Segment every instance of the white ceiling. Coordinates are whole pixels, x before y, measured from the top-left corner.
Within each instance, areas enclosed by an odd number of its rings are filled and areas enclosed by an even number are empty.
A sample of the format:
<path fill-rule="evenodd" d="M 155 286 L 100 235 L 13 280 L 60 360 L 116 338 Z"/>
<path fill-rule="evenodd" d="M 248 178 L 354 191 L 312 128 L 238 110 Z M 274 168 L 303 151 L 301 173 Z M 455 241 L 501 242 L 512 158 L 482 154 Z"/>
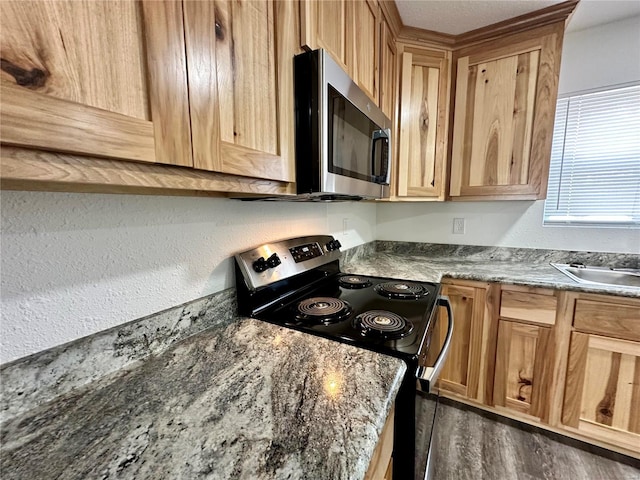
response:
<path fill-rule="evenodd" d="M 451 34 L 459 34 L 550 6 L 564 0 L 395 0 L 404 25 Z M 567 31 L 575 31 L 633 16 L 640 15 L 640 0 L 581 0 L 570 22 Z"/>

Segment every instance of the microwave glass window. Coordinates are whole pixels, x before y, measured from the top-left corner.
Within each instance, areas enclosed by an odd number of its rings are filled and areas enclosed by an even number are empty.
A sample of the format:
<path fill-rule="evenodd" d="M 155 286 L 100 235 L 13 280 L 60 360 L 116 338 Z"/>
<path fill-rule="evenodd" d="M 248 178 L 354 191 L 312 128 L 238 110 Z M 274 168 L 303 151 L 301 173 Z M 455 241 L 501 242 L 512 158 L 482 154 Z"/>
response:
<path fill-rule="evenodd" d="M 388 139 L 383 130 L 334 89 L 328 85 L 329 95 L 329 172 L 336 174 L 343 175 L 371 182 L 385 183 L 388 158 Z"/>

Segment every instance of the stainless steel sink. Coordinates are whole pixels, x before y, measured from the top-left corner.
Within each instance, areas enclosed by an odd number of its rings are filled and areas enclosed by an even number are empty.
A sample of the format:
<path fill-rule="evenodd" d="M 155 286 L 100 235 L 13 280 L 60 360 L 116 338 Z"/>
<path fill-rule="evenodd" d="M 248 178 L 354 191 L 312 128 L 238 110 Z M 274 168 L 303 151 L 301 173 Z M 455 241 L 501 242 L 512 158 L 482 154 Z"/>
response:
<path fill-rule="evenodd" d="M 551 265 L 575 281 L 581 283 L 640 288 L 640 269 L 619 269 L 607 267 L 602 267 L 586 266 L 582 264 L 563 264 L 551 263 Z"/>

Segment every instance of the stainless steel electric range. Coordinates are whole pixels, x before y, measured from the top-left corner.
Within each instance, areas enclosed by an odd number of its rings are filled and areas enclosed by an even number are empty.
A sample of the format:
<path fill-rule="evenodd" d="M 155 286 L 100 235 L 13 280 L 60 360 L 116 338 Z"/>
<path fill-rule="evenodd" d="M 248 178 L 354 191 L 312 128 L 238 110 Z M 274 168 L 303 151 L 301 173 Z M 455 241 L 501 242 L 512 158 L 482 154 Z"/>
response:
<path fill-rule="evenodd" d="M 447 298 L 439 295 L 440 284 L 424 282 L 341 273 L 339 263 L 341 244 L 331 236 L 307 236 L 270 243 L 236 255 L 236 279 L 239 313 L 276 324 L 397 357 L 405 361 L 408 368 L 396 399 L 394 434 L 393 473 L 395 479 L 430 478 L 430 452 L 433 446 L 435 416 L 437 408 L 437 394 L 431 390 L 447 354 L 453 330 L 452 310 Z M 432 342 L 435 325 L 441 319 L 448 321 L 446 337 L 442 345 Z M 447 315 L 438 315 L 438 307 L 445 307 Z"/>

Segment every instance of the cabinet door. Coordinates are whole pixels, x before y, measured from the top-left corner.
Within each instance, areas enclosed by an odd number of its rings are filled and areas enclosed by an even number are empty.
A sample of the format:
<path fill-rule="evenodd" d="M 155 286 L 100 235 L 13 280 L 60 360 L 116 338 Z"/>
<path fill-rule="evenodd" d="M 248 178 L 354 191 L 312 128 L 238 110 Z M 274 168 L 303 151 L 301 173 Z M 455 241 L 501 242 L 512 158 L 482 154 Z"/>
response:
<path fill-rule="evenodd" d="M 402 60 L 400 99 L 400 127 L 398 173 L 398 197 L 429 197 L 439 200 L 444 200 L 444 190 L 447 132 L 449 72 L 449 54 L 445 52 L 433 52 L 417 50 L 405 47 L 401 56 Z"/>
<path fill-rule="evenodd" d="M 490 46 L 477 47 L 466 53 L 461 52 L 457 62 L 457 72 L 450 193 L 451 197 L 476 197 L 480 199 L 540 199 L 546 197 L 546 192 L 557 91 L 560 54 L 563 31 L 563 23 L 543 28 L 538 37 L 529 32 L 523 41 L 507 38 Z"/>
<path fill-rule="evenodd" d="M 2 120 L 0 129 L 3 144 L 31 148 L 123 160 L 192 166 L 182 12 L 181 5 L 173 2 L 49 1 L 2 1 L 0 5 L 0 41 L 2 45 L 2 60 L 0 80 L 2 99 L 0 109 Z"/>
<path fill-rule="evenodd" d="M 352 29 L 348 26 L 351 21 L 351 2 L 344 0 L 301 0 L 300 5 L 300 46 L 312 50 L 322 48 L 329 52 L 335 61 L 339 64 L 353 77 L 353 72 L 348 37 Z"/>
<path fill-rule="evenodd" d="M 287 181 L 293 181 L 293 57 L 297 49 L 297 14 L 295 2 L 220 1 L 210 2 L 184 1 L 185 30 L 194 158 L 195 168 L 246 176 Z"/>
<path fill-rule="evenodd" d="M 374 102 L 378 103 L 378 84 L 379 80 L 378 74 L 380 47 L 379 12 L 379 6 L 375 0 L 364 0 L 352 2 L 351 7 L 353 14 L 349 29 L 351 37 L 353 68 L 353 79 L 360 87 Z"/>
<path fill-rule="evenodd" d="M 550 358 L 551 338 L 551 328 L 500 320 L 499 322 L 495 369 L 494 393 L 493 398 L 495 406 L 502 407 L 535 417 L 541 418 L 547 403 L 549 383 L 548 375 L 551 369 L 545 369 L 545 362 Z"/>
<path fill-rule="evenodd" d="M 480 373 L 489 370 L 486 361 L 491 355 L 487 351 L 487 340 L 489 324 L 486 313 L 488 306 L 488 287 L 479 287 L 469 286 L 470 282 L 465 285 L 443 285 L 442 294 L 448 296 L 452 304 L 454 319 L 454 332 L 448 357 L 440 374 L 438 385 L 440 389 L 483 402 L 487 401 L 485 390 L 485 377 Z M 447 318 L 440 318 L 434 333 L 435 344 L 442 345 L 446 334 Z M 437 352 L 438 348 L 431 348 L 430 352 Z M 442 317 L 446 317 L 446 313 L 441 312 Z M 428 360 L 434 361 L 435 357 Z"/>
<path fill-rule="evenodd" d="M 380 23 L 380 71 L 379 94 L 379 105 L 384 114 L 395 123 L 396 88 L 397 84 L 397 52 L 395 43 L 389 25 L 383 17 Z"/>
<path fill-rule="evenodd" d="M 562 419 L 564 425 L 577 430 L 581 434 L 626 448 L 640 453 L 640 343 L 577 332 L 572 332 Z"/>

